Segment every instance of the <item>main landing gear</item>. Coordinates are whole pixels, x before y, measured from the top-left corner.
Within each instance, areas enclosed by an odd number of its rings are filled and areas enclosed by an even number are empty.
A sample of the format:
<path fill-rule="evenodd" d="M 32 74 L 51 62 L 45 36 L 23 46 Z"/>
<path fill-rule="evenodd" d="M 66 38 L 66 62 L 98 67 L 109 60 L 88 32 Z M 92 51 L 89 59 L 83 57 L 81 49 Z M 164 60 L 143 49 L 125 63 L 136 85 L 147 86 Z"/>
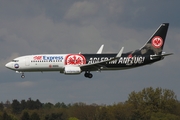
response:
<path fill-rule="evenodd" d="M 86 71 L 84 75 L 84 76 L 88 78 L 92 78 L 94 76 L 88 71 L 89 72 Z"/>

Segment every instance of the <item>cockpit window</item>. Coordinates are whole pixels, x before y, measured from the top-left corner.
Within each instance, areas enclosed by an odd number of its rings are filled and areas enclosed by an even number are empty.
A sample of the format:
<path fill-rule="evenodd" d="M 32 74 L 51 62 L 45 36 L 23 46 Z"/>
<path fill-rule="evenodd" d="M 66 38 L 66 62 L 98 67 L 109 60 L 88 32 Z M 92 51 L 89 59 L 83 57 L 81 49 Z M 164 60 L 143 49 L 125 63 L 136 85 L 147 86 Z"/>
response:
<path fill-rule="evenodd" d="M 12 62 L 19 62 L 19 60 L 12 60 Z"/>

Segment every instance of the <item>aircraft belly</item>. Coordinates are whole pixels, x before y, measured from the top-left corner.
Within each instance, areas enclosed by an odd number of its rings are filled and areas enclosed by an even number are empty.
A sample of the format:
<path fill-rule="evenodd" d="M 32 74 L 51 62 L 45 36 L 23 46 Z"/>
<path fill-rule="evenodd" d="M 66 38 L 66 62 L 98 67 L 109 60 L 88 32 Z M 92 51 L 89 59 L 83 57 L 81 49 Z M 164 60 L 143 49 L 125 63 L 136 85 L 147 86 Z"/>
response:
<path fill-rule="evenodd" d="M 44 71 L 61 71 L 63 69 L 56 69 L 58 68 L 54 69 L 55 68 L 51 69 L 39 68 L 35 68 L 31 69 L 26 69 L 20 70 L 18 71 L 31 72 Z"/>
<path fill-rule="evenodd" d="M 121 67 L 123 68 L 108 68 L 102 69 L 102 71 L 115 70 L 122 70 L 129 69 L 131 68 L 127 68 Z"/>
<path fill-rule="evenodd" d="M 123 70 L 128 69 L 135 68 L 135 65 L 134 67 L 130 66 L 132 67 L 113 67 L 103 68 L 102 71 L 111 70 Z"/>

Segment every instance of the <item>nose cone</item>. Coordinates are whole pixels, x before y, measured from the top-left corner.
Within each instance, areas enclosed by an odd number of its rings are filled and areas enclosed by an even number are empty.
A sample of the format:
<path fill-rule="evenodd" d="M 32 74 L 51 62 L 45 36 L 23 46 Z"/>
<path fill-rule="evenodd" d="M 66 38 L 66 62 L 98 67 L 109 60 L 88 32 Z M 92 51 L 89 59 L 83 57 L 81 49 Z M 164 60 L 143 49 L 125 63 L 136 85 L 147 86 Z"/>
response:
<path fill-rule="evenodd" d="M 13 67 L 11 62 L 10 62 L 5 65 L 5 66 L 10 69 L 12 69 L 12 67 Z"/>

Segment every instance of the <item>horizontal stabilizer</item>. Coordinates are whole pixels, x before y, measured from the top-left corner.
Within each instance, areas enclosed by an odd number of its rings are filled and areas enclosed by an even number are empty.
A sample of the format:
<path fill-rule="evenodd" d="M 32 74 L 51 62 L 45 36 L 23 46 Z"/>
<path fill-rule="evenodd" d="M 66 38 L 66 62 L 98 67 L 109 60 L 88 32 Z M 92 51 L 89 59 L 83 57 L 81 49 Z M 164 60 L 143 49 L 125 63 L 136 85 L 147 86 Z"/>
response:
<path fill-rule="evenodd" d="M 169 54 L 156 55 L 151 55 L 150 58 L 153 59 L 157 59 L 161 57 L 170 56 L 168 55 L 173 55 L 173 53 L 169 53 Z"/>

